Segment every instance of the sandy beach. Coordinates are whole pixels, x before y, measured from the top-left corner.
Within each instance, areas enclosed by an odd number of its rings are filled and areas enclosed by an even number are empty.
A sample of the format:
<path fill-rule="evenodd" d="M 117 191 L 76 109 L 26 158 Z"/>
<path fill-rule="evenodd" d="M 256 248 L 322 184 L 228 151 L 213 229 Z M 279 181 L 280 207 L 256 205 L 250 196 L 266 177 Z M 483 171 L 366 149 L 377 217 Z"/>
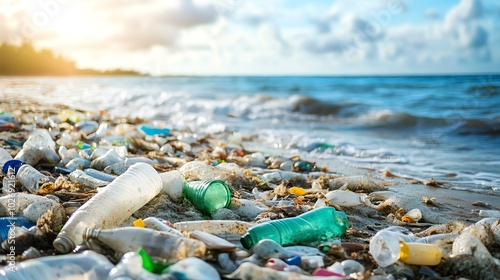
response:
<path fill-rule="evenodd" d="M 229 215 L 221 218 L 238 219 L 248 222 L 255 222 L 260 220 L 277 219 L 296 216 L 321 201 L 347 214 L 351 226 L 341 240 L 346 246 L 340 251 L 330 251 L 324 258 L 325 266 L 347 259 L 352 259 L 361 262 L 365 268 L 365 277 L 380 274 L 397 276 L 400 271 L 381 270 L 368 251 L 370 240 L 375 234 L 385 228 L 396 225 L 401 226 L 418 235 L 426 236 L 425 230 L 433 225 L 448 224 L 448 229 L 437 233 L 445 233 L 463 229 L 454 227 L 455 224 L 471 225 L 485 217 L 478 216 L 479 210 L 498 210 L 498 196 L 451 189 L 452 184 L 428 180 L 424 181 L 406 176 L 403 178 L 392 173 L 388 170 L 381 172 L 374 170 L 353 167 L 341 161 L 325 161 L 318 160 L 314 172 L 296 170 L 298 177 L 294 177 L 288 181 L 287 185 L 303 188 L 308 194 L 301 196 L 293 195 L 288 186 L 274 199 L 288 201 L 288 204 L 270 207 L 256 215 Z M 35 127 L 51 129 L 57 141 L 63 131 L 72 127 L 56 118 L 62 110 L 72 110 L 67 106 L 41 104 L 34 100 L 10 97 L 3 98 L 0 107 L 4 112 L 13 114 L 15 128 L 0 132 L 1 144 L 14 157 L 22 148 L 12 143 L 23 143 Z M 158 160 L 159 164 L 154 165 L 155 169 L 160 172 L 179 169 L 183 163 L 195 160 L 202 160 L 209 164 L 222 160 L 214 150 L 213 143 L 221 143 L 221 139 L 231 135 L 231 131 L 209 136 L 201 141 L 191 142 L 192 147 L 200 146 L 199 152 L 183 151 L 181 146 L 177 146 L 176 150 L 180 152 L 173 158 L 167 154 L 147 147 L 151 139 L 131 140 L 136 146 L 130 146 L 128 157 L 141 156 Z M 276 186 L 283 186 L 283 182 L 264 182 L 259 175 L 272 173 L 274 169 L 253 167 L 251 161 L 244 164 L 236 158 L 226 157 L 228 163 L 234 162 L 239 163 L 244 176 L 234 174 L 228 177 L 226 182 L 230 185 L 234 198 L 246 199 L 267 204 L 265 200 L 256 200 L 252 190 L 267 191 L 278 193 Z M 160 194 L 134 214 L 125 225 L 139 218 L 157 217 L 173 223 L 187 221 L 207 219 L 187 201 L 175 202 L 165 194 Z M 62 175 L 70 185 L 45 188 L 39 195 L 51 194 L 57 196 L 64 205 L 80 205 L 95 194 L 95 190 L 69 183 L 68 176 L 54 169 L 58 163 L 50 163 L 43 160 L 34 167 L 55 179 Z M 363 184 L 347 186 L 357 193 L 367 195 L 365 203 L 352 207 L 343 207 L 325 200 L 325 194 L 333 188 L 328 185 L 328 180 L 363 176 Z M 445 257 L 445 261 L 433 269 L 444 279 L 453 279 L 462 275 L 471 279 L 494 279 L 496 272 L 478 263 L 466 271 L 460 269 L 461 265 Z M 137 119 L 111 119 L 105 113 L 101 116 L 92 113 L 78 112 L 101 122 L 108 122 L 108 135 L 114 126 L 127 123 L 133 127 L 148 121 Z M 418 223 L 402 222 L 401 218 L 406 212 L 416 208 L 420 209 L 423 217 Z M 418 266 L 410 266 L 416 273 L 410 279 L 430 279 L 427 273 L 419 273 Z M 172 131 L 172 135 L 166 140 L 174 145 L 178 136 L 190 131 Z M 56 254 L 53 248 L 45 246 L 38 251 L 44 256 Z M 490 248 L 491 255 L 498 258 L 500 253 L 498 244 Z M 47 243 L 51 244 L 57 232 L 49 230 L 47 234 Z M 241 147 L 242 153 L 249 155 L 260 151 L 249 151 Z M 349 252 L 349 244 L 355 244 L 353 250 Z M 28 245 L 37 248 L 37 242 Z M 18 185 L 18 191 L 26 191 Z M 109 258 L 116 262 L 111 253 Z M 445 245 L 450 251 L 451 244 Z M 22 261 L 24 257 L 18 257 L 18 261 Z"/>

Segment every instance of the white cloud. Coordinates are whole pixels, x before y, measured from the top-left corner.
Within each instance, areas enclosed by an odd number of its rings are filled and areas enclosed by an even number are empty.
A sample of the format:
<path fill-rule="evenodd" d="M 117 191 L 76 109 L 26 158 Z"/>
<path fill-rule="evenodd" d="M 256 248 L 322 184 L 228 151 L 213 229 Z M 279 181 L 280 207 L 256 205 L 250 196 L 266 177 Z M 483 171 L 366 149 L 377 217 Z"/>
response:
<path fill-rule="evenodd" d="M 405 68 L 412 72 L 414 65 L 440 65 L 444 68 L 453 63 L 487 62 L 498 61 L 500 56 L 497 46 L 500 42 L 500 37 L 494 32 L 499 23 L 490 6 L 483 6 L 481 0 L 460 0 L 446 12 L 439 9 L 439 14 L 431 7 L 415 16 L 412 3 L 401 0 L 361 0 L 356 6 L 349 0 L 337 0 L 331 5 L 314 1 L 300 4 L 283 0 L 268 1 L 260 0 L 151 0 L 146 4 L 141 0 L 102 0 L 98 1 L 69 1 L 49 23 L 46 27 L 39 28 L 34 39 L 36 45 L 52 48 L 82 62 L 85 67 L 126 67 L 127 63 L 142 70 L 153 69 L 165 69 L 169 73 L 212 73 L 211 71 L 229 73 L 258 73 L 262 70 L 268 71 L 311 72 L 345 71 L 350 73 L 363 72 L 398 71 Z M 22 34 L 23 20 L 32 18 L 34 12 L 41 11 L 37 1 L 27 0 L 3 0 L 16 6 L 7 13 L 0 1 L 0 40 L 10 33 Z M 219 12 L 217 4 L 230 4 L 223 13 Z"/>
<path fill-rule="evenodd" d="M 445 18 L 444 23 L 445 34 L 451 38 L 453 45 L 461 50 L 465 54 L 474 59 L 489 60 L 491 57 L 488 44 L 489 33 L 483 26 L 481 20 L 485 14 L 481 0 L 462 0 L 459 4 L 450 9 Z M 459 59 L 464 59 L 463 56 Z"/>

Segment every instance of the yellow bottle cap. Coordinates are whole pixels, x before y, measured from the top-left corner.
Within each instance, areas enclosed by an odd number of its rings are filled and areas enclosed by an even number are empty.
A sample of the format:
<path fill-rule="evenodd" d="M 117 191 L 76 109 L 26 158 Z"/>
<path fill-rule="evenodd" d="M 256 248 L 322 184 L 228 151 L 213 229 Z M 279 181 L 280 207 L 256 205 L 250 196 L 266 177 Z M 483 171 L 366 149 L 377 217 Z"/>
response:
<path fill-rule="evenodd" d="M 137 227 L 144 228 L 145 226 L 145 225 L 144 221 L 140 218 L 136 220 L 133 223 L 134 226 Z"/>
<path fill-rule="evenodd" d="M 298 196 L 302 196 L 306 193 L 304 189 L 299 187 L 291 187 L 289 190 L 290 193 Z"/>

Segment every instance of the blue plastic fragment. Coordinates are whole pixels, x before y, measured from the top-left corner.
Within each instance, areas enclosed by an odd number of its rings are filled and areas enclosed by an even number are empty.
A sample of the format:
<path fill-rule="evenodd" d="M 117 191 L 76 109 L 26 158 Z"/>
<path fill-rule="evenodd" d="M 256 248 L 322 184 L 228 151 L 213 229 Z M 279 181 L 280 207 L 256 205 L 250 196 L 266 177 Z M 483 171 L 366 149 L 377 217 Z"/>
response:
<path fill-rule="evenodd" d="M 153 136 L 157 135 L 166 136 L 170 136 L 170 129 L 166 128 L 160 128 L 148 125 L 141 125 L 139 128 L 140 130 L 148 136 Z"/>
<path fill-rule="evenodd" d="M 72 172 L 70 169 L 64 167 L 60 167 L 56 166 L 55 169 L 58 172 L 62 174 L 68 174 Z"/>
<path fill-rule="evenodd" d="M 299 266 L 301 263 L 301 257 L 299 256 L 295 256 L 290 258 L 285 261 L 288 265 L 294 265 Z"/>
<path fill-rule="evenodd" d="M 4 142 L 10 145 L 17 146 L 22 148 L 22 144 L 14 140 L 9 139 L 5 139 L 7 140 L 4 140 Z"/>

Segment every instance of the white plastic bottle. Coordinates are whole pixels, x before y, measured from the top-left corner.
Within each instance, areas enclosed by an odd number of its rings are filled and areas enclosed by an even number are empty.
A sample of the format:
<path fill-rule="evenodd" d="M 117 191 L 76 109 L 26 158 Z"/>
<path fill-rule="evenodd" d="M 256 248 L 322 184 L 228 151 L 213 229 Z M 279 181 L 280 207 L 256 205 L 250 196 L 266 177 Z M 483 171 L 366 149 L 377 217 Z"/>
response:
<path fill-rule="evenodd" d="M 87 229 L 84 236 L 86 238 L 92 238 L 98 240 L 117 252 L 123 254 L 143 248 L 150 256 L 165 258 L 170 263 L 174 263 L 182 259 L 189 257 L 203 257 L 206 251 L 206 245 L 202 242 L 197 240 L 179 236 L 168 233 L 145 228 L 133 227 L 124 227 L 106 230 L 94 229 Z"/>
<path fill-rule="evenodd" d="M 162 185 L 160 177 L 154 168 L 147 164 L 143 163 L 138 163 L 131 166 L 129 170 L 117 178 L 83 205 L 72 215 L 55 240 L 53 244 L 57 251 L 67 253 L 83 242 L 83 235 L 86 228 L 112 228 L 119 225 L 128 218 L 136 211 L 147 203 L 161 191 Z"/>
<path fill-rule="evenodd" d="M 114 266 L 106 257 L 95 252 L 91 251 L 86 251 L 81 254 L 53 256 L 39 258 L 30 260 L 15 264 L 15 268 L 10 269 L 9 264 L 0 270 L 0 275 L 4 276 L 8 279 L 13 280 L 27 280 L 50 279 L 106 279 L 109 273 Z"/>

